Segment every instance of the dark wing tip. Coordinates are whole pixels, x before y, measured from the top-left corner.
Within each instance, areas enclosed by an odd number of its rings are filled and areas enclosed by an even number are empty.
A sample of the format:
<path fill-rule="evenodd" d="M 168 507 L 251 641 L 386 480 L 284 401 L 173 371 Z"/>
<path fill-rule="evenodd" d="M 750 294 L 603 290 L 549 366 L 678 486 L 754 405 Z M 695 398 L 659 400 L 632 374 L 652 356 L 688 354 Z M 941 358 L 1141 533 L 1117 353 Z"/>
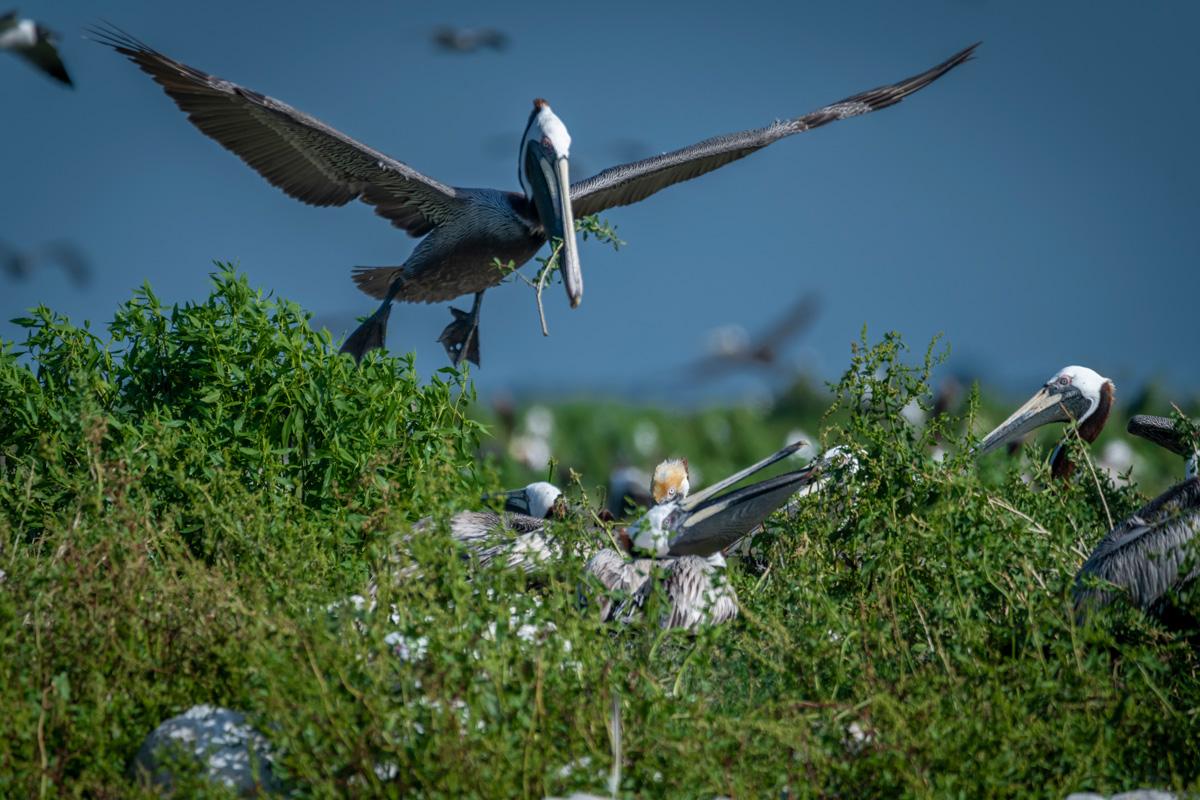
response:
<path fill-rule="evenodd" d="M 965 48 L 939 64 L 894 86 L 896 96 L 890 102 L 895 102 L 904 97 L 927 86 L 941 77 L 954 68 L 974 58 L 976 50 L 983 42 L 979 41 Z"/>
<path fill-rule="evenodd" d="M 74 88 L 74 84 L 64 65 L 61 62 L 45 66 L 46 73 L 70 88 Z"/>
<path fill-rule="evenodd" d="M 140 54 L 149 54 L 158 55 L 156 51 L 137 38 L 107 20 L 102 20 L 101 22 L 85 28 L 85 37 L 95 42 L 109 46 L 126 56 L 133 57 Z"/>

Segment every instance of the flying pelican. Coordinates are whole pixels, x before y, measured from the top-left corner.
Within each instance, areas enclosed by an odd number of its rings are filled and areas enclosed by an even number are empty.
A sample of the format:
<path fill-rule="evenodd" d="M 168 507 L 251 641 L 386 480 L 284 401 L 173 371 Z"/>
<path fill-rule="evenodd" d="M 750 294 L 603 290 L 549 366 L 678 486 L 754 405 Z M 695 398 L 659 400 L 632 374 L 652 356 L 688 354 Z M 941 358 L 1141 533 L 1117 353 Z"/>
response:
<path fill-rule="evenodd" d="M 561 240 L 563 282 L 572 308 L 580 304 L 583 290 L 573 219 L 641 201 L 668 186 L 700 176 L 791 135 L 890 106 L 926 86 L 970 58 L 976 46 L 968 47 L 935 67 L 899 83 L 871 90 L 790 120 L 703 141 L 686 148 L 604 170 L 590 178 L 571 185 L 568 167 L 571 136 L 545 100 L 535 99 L 519 149 L 518 175 L 524 193 L 449 187 L 279 101 L 208 74 L 164 55 L 116 28 L 93 30 L 95 38 L 126 56 L 158 83 L 201 131 L 243 159 L 271 183 L 301 201 L 315 205 L 344 205 L 359 198 L 410 235 L 425 237 L 402 265 L 356 269 L 354 279 L 362 291 L 384 302 L 347 340 L 342 349 L 358 358 L 383 344 L 391 301 L 438 302 L 473 293 L 472 311 L 451 308 L 453 319 L 439 339 L 456 365 L 464 358 L 479 364 L 479 321 L 482 294 L 506 277 L 496 263 L 523 266 L 549 239 Z"/>
<path fill-rule="evenodd" d="M 9 50 L 22 57 L 44 73 L 64 84 L 73 87 L 73 83 L 57 50 L 57 35 L 30 19 L 19 19 L 17 10 L 0 15 L 0 50 Z"/>
<path fill-rule="evenodd" d="M 1068 366 L 1059 371 L 1031 398 L 984 438 L 977 447 L 976 453 L 982 455 L 1005 443 L 1018 439 L 1034 429 L 1050 423 L 1076 421 L 1080 438 L 1089 443 L 1096 441 L 1111 411 L 1115 388 L 1113 382 L 1088 368 L 1080 366 Z M 1052 456 L 1052 475 L 1057 478 L 1067 478 L 1074 472 L 1074 464 L 1069 460 L 1064 442 L 1057 447 Z"/>
<path fill-rule="evenodd" d="M 1081 619 L 1092 609 L 1105 605 L 1122 593 L 1144 611 L 1160 614 L 1168 608 L 1168 593 L 1184 586 L 1200 573 L 1200 562 L 1192 544 L 1200 530 L 1200 478 L 1196 474 L 1196 453 L 1168 418 L 1139 415 L 1130 420 L 1128 431 L 1182 455 L 1189 456 L 1186 479 L 1153 500 L 1108 532 L 1083 565 L 1076 576 L 1073 594 L 1076 611 Z"/>
<path fill-rule="evenodd" d="M 739 368 L 759 367 L 785 375 L 792 375 L 794 370 L 782 361 L 782 349 L 792 340 L 802 335 L 814 322 L 819 312 L 819 296 L 812 291 L 803 295 L 765 331 L 752 341 L 741 326 L 724 326 L 714 330 L 709 354 L 694 361 L 689 371 L 702 379 L 710 379 Z"/>

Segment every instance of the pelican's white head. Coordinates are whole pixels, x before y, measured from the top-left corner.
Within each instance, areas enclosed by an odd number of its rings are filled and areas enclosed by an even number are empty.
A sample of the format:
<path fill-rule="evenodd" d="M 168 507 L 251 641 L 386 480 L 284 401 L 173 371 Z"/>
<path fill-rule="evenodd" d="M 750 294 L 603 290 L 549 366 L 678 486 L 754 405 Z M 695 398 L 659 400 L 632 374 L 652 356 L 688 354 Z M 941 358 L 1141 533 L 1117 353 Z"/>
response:
<path fill-rule="evenodd" d="M 530 516 L 545 518 L 554 510 L 562 495 L 561 489 L 548 482 L 540 481 L 529 484 L 524 490 L 526 497 Z"/>
<path fill-rule="evenodd" d="M 554 113 L 546 100 L 540 98 L 533 100 L 533 106 L 521 144 L 518 175 L 526 195 L 533 203 L 547 240 L 559 239 L 562 243 L 561 265 L 564 284 L 572 307 L 578 306 L 581 301 L 583 286 L 576 244 L 569 172 L 569 155 L 571 138 L 564 124 Z"/>
<path fill-rule="evenodd" d="M 1111 381 L 1088 367 L 1073 365 L 1062 369 L 1049 379 L 1038 392 L 982 440 L 977 451 L 981 455 L 1034 429 L 1050 423 L 1076 421 L 1080 426 L 1080 435 L 1086 441 L 1094 441 L 1107 419 L 1111 407 L 1114 387 Z"/>
<path fill-rule="evenodd" d="M 685 458 L 663 460 L 656 468 L 651 480 L 651 494 L 653 501 L 656 505 L 682 500 L 687 497 L 690 490 L 688 463 Z"/>
<path fill-rule="evenodd" d="M 549 482 L 540 481 L 529 484 L 525 487 L 503 493 L 505 510 L 539 518 L 560 517 L 565 511 L 565 503 L 561 490 Z M 491 496 L 485 496 L 485 502 Z"/>

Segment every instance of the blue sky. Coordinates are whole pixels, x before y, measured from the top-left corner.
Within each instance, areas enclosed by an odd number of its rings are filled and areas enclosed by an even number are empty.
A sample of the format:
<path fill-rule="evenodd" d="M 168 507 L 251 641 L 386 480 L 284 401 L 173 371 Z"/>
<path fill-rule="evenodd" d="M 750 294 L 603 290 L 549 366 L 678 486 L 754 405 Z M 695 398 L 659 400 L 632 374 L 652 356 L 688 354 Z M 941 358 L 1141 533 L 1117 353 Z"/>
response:
<path fill-rule="evenodd" d="M 899 330 L 918 351 L 939 331 L 951 342 L 953 364 L 1015 389 L 1029 388 L 1069 362 L 1089 365 L 1130 389 L 1151 376 L 1193 392 L 1200 386 L 1196 368 L 1200 162 L 1194 142 L 1200 119 L 1200 52 L 1194 45 L 1200 6 L 1188 4 L 942 2 L 938 3 L 644 3 L 390 3 L 322 4 L 105 2 L 26 2 L 21 10 L 59 31 L 78 90 L 65 91 L 10 57 L 0 59 L 6 187 L 0 194 L 0 237 L 24 248 L 67 237 L 89 251 L 97 276 L 89 290 L 75 289 L 50 270 L 23 283 L 0 283 L 4 320 L 41 301 L 77 319 L 103 322 L 143 279 L 172 303 L 204 296 L 213 260 L 235 261 L 256 284 L 301 303 L 339 333 L 375 306 L 349 280 L 352 265 L 402 263 L 414 243 L 359 203 L 338 209 L 312 209 L 288 198 L 193 128 L 155 84 L 115 53 L 81 38 L 82 27 L 105 18 L 186 63 L 277 97 L 446 183 L 516 189 L 514 148 L 534 96 L 547 97 L 573 134 L 572 159 L 596 172 L 639 148 L 654 153 L 800 113 L 922 70 L 976 40 L 984 41 L 976 59 L 897 107 L 788 139 L 731 166 L 605 215 L 628 245 L 619 252 L 585 242 L 581 254 L 587 289 L 582 307 L 571 311 L 559 286 L 546 294 L 551 337 L 540 335 L 532 291 L 520 284 L 499 286 L 485 296 L 479 389 L 621 389 L 663 382 L 704 351 L 709 330 L 720 324 L 764 327 L 802 291 L 820 292 L 822 315 L 793 355 L 829 378 L 843 370 L 859 330 Z M 428 373 L 446 363 L 436 337 L 450 318 L 445 306 L 400 305 L 393 311 L 389 345 L 418 353 L 418 367 Z M 499 26 L 513 40 L 507 52 L 451 55 L 435 51 L 428 34 L 440 24 Z"/>

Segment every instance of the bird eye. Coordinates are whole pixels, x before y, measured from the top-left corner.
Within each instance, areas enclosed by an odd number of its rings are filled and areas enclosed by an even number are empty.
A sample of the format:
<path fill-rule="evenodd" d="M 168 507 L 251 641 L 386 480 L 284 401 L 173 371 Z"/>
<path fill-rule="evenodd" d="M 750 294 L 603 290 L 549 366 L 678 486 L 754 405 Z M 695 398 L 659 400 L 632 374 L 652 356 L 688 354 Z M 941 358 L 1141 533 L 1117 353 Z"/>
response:
<path fill-rule="evenodd" d="M 673 487 L 669 489 L 668 494 L 670 496 L 675 496 L 677 491 L 676 488 Z"/>
<path fill-rule="evenodd" d="M 552 143 L 548 136 L 542 136 L 542 145 L 549 149 L 553 149 Z"/>
<path fill-rule="evenodd" d="M 1068 386 L 1071 382 L 1071 378 L 1066 375 L 1062 375 L 1058 377 L 1057 383 L 1062 386 Z"/>

